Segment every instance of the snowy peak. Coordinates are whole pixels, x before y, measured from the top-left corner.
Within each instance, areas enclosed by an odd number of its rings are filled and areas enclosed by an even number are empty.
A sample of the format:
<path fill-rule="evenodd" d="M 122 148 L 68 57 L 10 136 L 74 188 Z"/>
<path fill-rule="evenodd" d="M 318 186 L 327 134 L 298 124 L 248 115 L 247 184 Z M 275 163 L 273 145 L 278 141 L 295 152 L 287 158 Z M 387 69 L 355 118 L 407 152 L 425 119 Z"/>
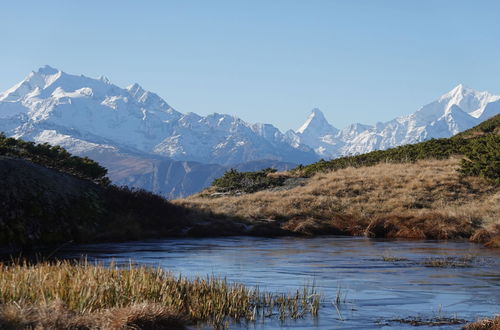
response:
<path fill-rule="evenodd" d="M 329 124 L 321 110 L 317 108 L 314 108 L 303 125 L 295 131 L 298 134 L 312 134 L 316 135 L 321 134 L 334 134 L 338 132 L 338 130 Z"/>
<path fill-rule="evenodd" d="M 30 84 L 39 88 L 44 89 L 51 85 L 59 79 L 64 73 L 64 72 L 55 68 L 45 65 L 47 66 L 42 67 L 36 71 L 31 72 L 25 79 L 24 81 Z"/>
<path fill-rule="evenodd" d="M 340 131 L 330 126 L 319 109 L 313 110 L 305 123 L 297 131 L 286 133 L 291 144 L 303 144 L 313 148 L 317 154 L 323 157 L 336 157 L 369 152 L 374 150 L 385 149 L 411 143 L 416 143 L 432 138 L 449 137 L 474 126 L 500 112 L 500 96 L 483 91 L 477 91 L 460 84 L 451 90 L 412 114 L 399 117 L 384 123 L 378 123 L 373 126 L 358 124 L 352 124 Z"/>
<path fill-rule="evenodd" d="M 347 141 L 353 139 L 357 136 L 363 132 L 372 128 L 371 126 L 358 123 L 354 123 L 349 125 L 341 130 L 339 132 L 337 136 L 340 140 L 345 141 Z"/>
<path fill-rule="evenodd" d="M 438 137 L 447 137 L 469 128 L 490 117 L 500 113 L 500 97 L 489 93 L 476 91 L 461 84 L 414 113 L 372 126 L 357 124 L 350 125 L 340 131 L 328 122 L 321 110 L 313 109 L 304 124 L 295 131 L 291 130 L 284 134 L 271 124 L 250 124 L 234 116 L 216 113 L 204 117 L 191 113 L 183 114 L 174 110 L 158 95 L 145 89 L 136 83 L 125 88 L 118 87 L 105 78 L 91 78 L 81 75 L 71 75 L 48 65 L 28 74 L 25 79 L 0 95 L 0 130 L 9 135 L 54 144 L 63 143 L 71 150 L 79 151 L 88 149 L 88 145 L 97 146 L 109 145 L 119 150 L 131 150 L 155 156 L 165 156 L 180 160 L 193 160 L 210 163 L 233 164 L 262 159 L 272 159 L 304 164 L 315 160 L 319 157 L 330 158 L 388 148 Z M 63 139 L 56 136 L 69 137 Z"/>
<path fill-rule="evenodd" d="M 130 93 L 135 96 L 138 94 L 142 94 L 146 91 L 137 83 L 135 83 L 131 85 L 126 87 L 126 88 L 129 92 Z"/>
<path fill-rule="evenodd" d="M 144 90 L 138 83 L 134 83 L 134 84 L 127 87 L 126 89 L 128 92 L 138 103 L 152 111 L 160 111 L 172 113 L 175 113 L 177 118 L 181 114 L 172 109 L 161 97 L 154 93 Z"/>
<path fill-rule="evenodd" d="M 62 72 L 61 71 L 48 65 L 46 65 L 38 69 L 37 73 L 40 75 L 48 76 L 56 74 L 60 72 Z"/>
<path fill-rule="evenodd" d="M 493 95 L 485 91 L 477 91 L 467 87 L 462 84 L 460 84 L 439 98 L 438 103 L 444 104 L 444 113 L 448 113 L 453 106 L 458 106 L 465 112 L 476 118 L 480 117 L 488 103 L 493 102 L 500 99 L 500 96 Z"/>
<path fill-rule="evenodd" d="M 302 145 L 291 145 L 282 133 L 272 125 L 255 127 L 234 116 L 216 113 L 206 116 L 200 116 L 193 113 L 183 114 L 174 110 L 159 95 L 146 90 L 136 83 L 126 88 L 122 88 L 113 84 L 106 77 L 92 78 L 81 75 L 71 75 L 48 65 L 30 73 L 23 81 L 0 95 L 0 130 L 11 136 L 53 144 L 62 144 L 71 151 L 85 153 L 89 145 L 103 146 L 108 145 L 120 150 L 132 151 L 150 155 L 171 157 L 177 160 L 195 160 L 207 163 L 232 164 L 264 159 L 282 160 L 297 163 L 309 163 L 318 159 L 312 149 Z"/>
<path fill-rule="evenodd" d="M 397 121 L 402 122 L 410 119 L 415 121 L 415 125 L 420 126 L 430 124 L 451 111 L 453 107 L 457 107 L 470 116 L 474 118 L 478 118 L 482 116 L 484 110 L 489 103 L 499 100 L 500 96 L 493 95 L 484 91 L 477 91 L 473 89 L 465 87 L 463 84 L 460 84 L 440 97 L 435 101 L 424 106 L 412 115 L 398 118 Z"/>
<path fill-rule="evenodd" d="M 7 101 L 14 102 L 20 100 L 26 96 L 33 93 L 37 93 L 41 90 L 45 89 L 49 86 L 61 76 L 62 72 L 56 69 L 49 66 L 45 66 L 36 71 L 33 71 L 26 76 L 25 79 L 20 82 L 11 88 L 0 94 L 0 101 Z"/>
<path fill-rule="evenodd" d="M 316 153 L 322 157 L 326 156 L 330 156 L 334 154 L 336 149 L 342 142 L 338 140 L 336 136 L 339 131 L 338 129 L 329 124 L 321 110 L 314 108 L 311 112 L 304 124 L 293 133 L 287 133 L 287 137 L 292 145 L 303 144 L 308 146 L 314 149 Z"/>

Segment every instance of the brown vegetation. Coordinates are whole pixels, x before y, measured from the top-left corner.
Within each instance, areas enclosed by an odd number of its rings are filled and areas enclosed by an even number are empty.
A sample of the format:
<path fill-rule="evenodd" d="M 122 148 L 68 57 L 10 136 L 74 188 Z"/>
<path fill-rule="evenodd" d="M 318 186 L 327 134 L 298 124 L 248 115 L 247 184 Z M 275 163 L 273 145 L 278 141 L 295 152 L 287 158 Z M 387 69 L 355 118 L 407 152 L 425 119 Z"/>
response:
<path fill-rule="evenodd" d="M 306 287 L 292 294 L 270 294 L 247 288 L 242 285 L 229 283 L 224 280 L 209 277 L 190 280 L 180 277 L 175 277 L 159 268 L 131 265 L 127 268 L 107 267 L 85 263 L 75 264 L 68 262 L 51 263 L 0 265 L 0 329 L 170 329 L 183 328 L 187 321 L 206 323 L 218 328 L 227 321 L 254 320 L 259 317 L 269 317 L 276 314 L 281 319 L 302 317 L 306 314 L 317 316 L 320 297 L 311 289 Z"/>
<path fill-rule="evenodd" d="M 470 238 L 477 242 L 496 241 L 500 235 L 500 188 L 482 178 L 474 177 L 460 177 L 457 173 L 459 162 L 458 157 L 444 160 L 423 160 L 413 163 L 383 163 L 370 167 L 348 168 L 326 173 L 320 173 L 310 178 L 307 185 L 284 191 L 264 191 L 238 196 L 224 196 L 216 198 L 209 198 L 203 193 L 175 202 L 179 205 L 204 211 L 233 216 L 252 221 L 265 221 L 289 232 L 309 235 L 330 234 L 365 235 L 371 237 L 381 237 L 423 239 L 443 239 Z"/>
<path fill-rule="evenodd" d="M 496 316 L 495 318 L 491 319 L 487 319 L 479 320 L 475 322 L 468 324 L 464 327 L 461 329 L 468 330 L 500 330 L 500 316 Z"/>
<path fill-rule="evenodd" d="M 186 321 L 184 316 L 170 309 L 157 304 L 151 304 L 145 303 L 119 308 L 113 308 L 91 313 L 78 313 L 69 309 L 60 301 L 54 301 L 47 304 L 43 304 L 36 306 L 24 307 L 14 304 L 10 304 L 0 305 L 0 328 L 5 330 L 28 329 L 125 329 L 186 329 L 185 325 Z"/>
<path fill-rule="evenodd" d="M 409 317 L 411 318 L 393 319 L 388 322 L 397 322 L 403 324 L 407 324 L 413 326 L 434 326 L 453 325 L 462 324 L 466 322 L 465 320 L 454 317 L 436 317 L 429 319 L 425 319 L 418 317 Z"/>

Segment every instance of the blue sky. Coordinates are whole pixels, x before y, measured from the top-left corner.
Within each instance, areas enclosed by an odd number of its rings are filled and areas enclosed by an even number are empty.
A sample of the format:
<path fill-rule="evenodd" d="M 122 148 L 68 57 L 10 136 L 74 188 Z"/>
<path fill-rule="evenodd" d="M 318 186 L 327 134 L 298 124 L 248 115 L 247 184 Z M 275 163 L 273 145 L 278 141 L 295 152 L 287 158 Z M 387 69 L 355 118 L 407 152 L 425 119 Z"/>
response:
<path fill-rule="evenodd" d="M 214 112 L 234 114 L 250 122 L 270 122 L 282 129 L 298 128 L 313 107 L 320 107 L 333 126 L 342 127 L 353 122 L 372 124 L 410 113 L 462 82 L 468 87 L 500 94 L 500 1 L 396 0 L 292 1 L 267 0 L 199 1 L 50 1 L 0 1 L 0 27 L 2 34 L 0 53 L 0 90 L 5 90 L 20 80 L 29 72 L 47 64 L 71 73 L 96 77 L 104 75 L 117 85 L 124 86 L 137 82 L 147 89 L 156 92 L 179 111 L 206 114 Z"/>

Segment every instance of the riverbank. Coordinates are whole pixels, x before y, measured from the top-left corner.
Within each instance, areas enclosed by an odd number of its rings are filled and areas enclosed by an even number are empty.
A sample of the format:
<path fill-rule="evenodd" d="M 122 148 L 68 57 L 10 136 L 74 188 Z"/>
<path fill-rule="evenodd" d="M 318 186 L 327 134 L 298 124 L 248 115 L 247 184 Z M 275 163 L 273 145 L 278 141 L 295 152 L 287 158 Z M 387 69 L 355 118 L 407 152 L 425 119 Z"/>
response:
<path fill-rule="evenodd" d="M 184 329 L 187 324 L 209 324 L 215 328 L 223 327 L 226 322 L 253 321 L 258 318 L 276 316 L 281 320 L 298 318 L 307 315 L 317 316 L 320 296 L 312 289 L 304 288 L 292 294 L 275 294 L 263 292 L 221 279 L 209 277 L 188 280 L 182 277 L 177 277 L 159 268 L 132 265 L 122 268 L 85 263 L 57 262 L 53 263 L 0 265 L 0 329 L 24 329 L 28 328 L 55 329 L 166 329 Z"/>
<path fill-rule="evenodd" d="M 457 174 L 459 159 L 429 160 L 400 164 L 384 163 L 368 167 L 342 169 L 306 178 L 291 186 L 238 195 L 218 195 L 214 197 L 206 191 L 186 199 L 170 201 L 148 192 L 101 185 L 24 160 L 0 156 L 0 176 L 5 187 L 0 191 L 4 209 L 0 224 L 0 248 L 10 248 L 11 252 L 26 247 L 34 249 L 52 244 L 55 250 L 65 244 L 92 242 L 119 241 L 169 237 L 262 236 L 268 237 L 289 236 L 311 236 L 331 234 L 410 239 L 467 239 L 493 247 L 500 247 L 500 188 L 482 177 L 462 177 Z"/>
<path fill-rule="evenodd" d="M 150 192 L 111 185 L 106 176 L 106 169 L 89 159 L 72 156 L 62 148 L 36 144 L 0 135 L 0 199 L 3 212 L 0 216 L 0 251 L 35 250 L 52 244 L 55 248 L 73 243 L 121 241 L 171 237 L 245 236 L 312 236 L 329 234 L 408 239 L 466 239 L 493 247 L 500 247 L 500 179 L 499 174 L 500 116 L 496 116 L 469 130 L 449 139 L 438 139 L 360 155 L 339 158 L 298 167 L 286 173 L 274 173 L 272 169 L 242 173 L 233 170 L 227 172 L 205 191 L 185 199 L 170 201 Z"/>
<path fill-rule="evenodd" d="M 293 234 L 313 236 L 314 235 L 331 234 L 410 239 L 467 239 L 494 247 L 500 247 L 500 190 L 498 186 L 481 177 L 464 177 L 458 175 L 460 157 L 454 157 L 443 160 L 422 160 L 411 163 L 382 163 L 369 167 L 347 168 L 325 173 L 319 173 L 308 179 L 304 185 L 287 190 L 270 189 L 248 194 L 228 195 L 213 197 L 209 190 L 185 199 L 173 201 L 176 205 L 189 209 L 197 209 L 203 212 L 236 217 L 248 222 L 250 229 L 252 223 L 261 226 L 265 223 L 271 234 L 273 228 L 277 233 L 284 231 Z"/>
<path fill-rule="evenodd" d="M 342 236 L 323 236 L 312 239 L 301 237 L 265 238 L 253 237 L 233 237 L 162 239 L 133 242 L 89 244 L 69 246 L 54 256 L 60 259 L 81 260 L 82 254 L 92 263 L 107 265 L 114 264 L 128 269 L 131 259 L 138 264 L 157 266 L 169 271 L 176 277 L 181 274 L 190 280 L 212 276 L 218 278 L 227 278 L 228 283 L 238 282 L 249 288 L 257 287 L 268 292 L 292 292 L 296 289 L 313 283 L 322 297 L 317 321 L 308 314 L 303 318 L 281 321 L 277 315 L 248 323 L 250 328 L 281 329 L 285 327 L 307 329 L 314 326 L 321 330 L 334 327 L 360 329 L 385 325 L 390 329 L 400 329 L 408 320 L 432 324 L 457 321 L 456 330 L 467 323 L 497 314 L 500 294 L 497 278 L 500 265 L 499 251 L 464 241 L 419 241 L 376 239 Z M 246 323 L 243 319 L 240 324 L 230 323 L 230 328 L 243 328 Z M 332 303 L 339 301 L 339 312 Z"/>
<path fill-rule="evenodd" d="M 500 316 L 496 316 L 496 317 L 489 319 L 483 319 L 466 325 L 463 329 L 466 330 L 496 330 L 500 329 Z"/>

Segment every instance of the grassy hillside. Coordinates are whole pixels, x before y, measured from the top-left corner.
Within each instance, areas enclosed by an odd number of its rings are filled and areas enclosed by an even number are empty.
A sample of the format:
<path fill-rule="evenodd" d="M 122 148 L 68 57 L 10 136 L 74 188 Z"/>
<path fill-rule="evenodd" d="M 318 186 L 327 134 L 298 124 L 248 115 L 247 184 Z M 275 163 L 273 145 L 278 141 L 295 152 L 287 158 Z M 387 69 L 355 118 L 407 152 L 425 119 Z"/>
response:
<path fill-rule="evenodd" d="M 350 167 L 361 167 L 372 166 L 382 163 L 409 163 L 427 159 L 447 159 L 453 156 L 466 155 L 465 159 L 461 164 L 460 172 L 465 175 L 483 176 L 496 183 L 500 183 L 500 114 L 475 127 L 450 138 L 434 139 L 420 143 L 402 146 L 385 150 L 380 150 L 358 155 L 341 157 L 327 161 L 322 159 L 318 162 L 305 166 L 300 165 L 282 176 L 287 177 L 291 176 L 308 178 L 318 173 L 325 173 Z M 225 192 L 229 191 L 254 192 L 284 185 L 284 179 L 278 175 L 270 175 L 273 171 L 239 172 L 234 169 L 226 172 L 221 178 L 214 181 L 212 185 L 213 190 Z"/>
<path fill-rule="evenodd" d="M 106 178 L 107 170 L 96 162 L 86 157 L 81 157 L 73 156 L 63 148 L 59 146 L 52 146 L 48 144 L 37 144 L 19 139 L 9 138 L 0 132 L 0 156 L 6 156 L 24 159 L 37 164 L 84 179 L 92 181 L 96 183 L 104 184 L 108 184 L 109 180 Z"/>
<path fill-rule="evenodd" d="M 226 217 L 184 208 L 150 192 L 111 185 L 106 176 L 106 169 L 90 159 L 73 156 L 62 148 L 36 144 L 6 137 L 0 135 L 0 215 L 0 248 L 15 249 L 42 245 L 81 242 L 141 239 L 145 238 L 186 235 L 206 236 L 215 233 L 227 235 L 241 232 L 242 224 L 237 221 L 224 221 Z M 208 222 L 214 226 L 212 231 L 200 230 L 198 224 Z"/>
<path fill-rule="evenodd" d="M 308 166 L 303 166 L 286 173 L 269 173 L 268 176 L 307 177 L 306 184 L 289 189 L 272 184 L 257 192 L 246 194 L 240 190 L 238 194 L 213 194 L 222 188 L 218 180 L 209 190 L 183 200 L 176 201 L 176 204 L 209 212 L 234 215 L 250 221 L 265 221 L 290 232 L 312 235 L 330 234 L 364 235 L 372 237 L 430 238 L 437 239 L 466 238 L 478 241 L 490 241 L 490 245 L 500 244 L 500 188 L 499 184 L 500 137 L 497 133 L 499 116 L 497 116 L 459 136 L 447 139 L 439 139 L 367 154 L 319 162 Z M 230 187 L 240 183 L 235 179 L 253 177 L 249 172 L 238 175 L 225 176 L 224 189 L 231 191 Z M 231 178 L 236 180 L 233 184 L 229 182 Z"/>
<path fill-rule="evenodd" d="M 479 241 L 491 241 L 490 245 L 500 244 L 500 193 L 499 176 L 500 140 L 497 116 L 459 136 L 448 139 L 433 140 L 413 145 L 321 162 L 282 173 L 267 170 L 245 173 L 230 171 L 214 182 L 214 186 L 206 191 L 186 199 L 171 202 L 149 192 L 110 185 L 104 168 L 92 160 L 73 156 L 61 148 L 34 144 L 0 135 L 0 201 L 2 209 L 0 216 L 0 246 L 20 247 L 54 243 L 124 240 L 183 235 L 195 236 L 248 235 L 270 236 L 295 234 L 304 235 L 330 234 L 364 235 L 372 237 L 437 238 L 468 238 Z"/>
<path fill-rule="evenodd" d="M 401 163 L 413 162 L 424 159 L 446 159 L 454 155 L 464 155 L 477 148 L 477 146 L 487 143 L 493 144 L 497 147 L 500 147 L 500 114 L 475 127 L 449 138 L 437 139 L 433 139 L 420 143 L 402 146 L 385 150 L 380 150 L 360 155 L 337 158 L 329 161 L 322 161 L 306 166 L 300 166 L 291 171 L 297 175 L 309 177 L 319 172 L 325 172 L 350 167 L 358 167 L 371 166 L 382 162 Z"/>
<path fill-rule="evenodd" d="M 500 134 L 500 114 L 499 114 L 466 131 L 459 133 L 452 138 L 469 138 L 483 135 L 493 133 Z"/>
<path fill-rule="evenodd" d="M 81 242 L 97 240 L 131 239 L 150 236 L 155 233 L 160 234 L 168 234 L 176 231 L 176 227 L 183 225 L 185 214 L 184 210 L 155 195 L 142 191 L 134 191 L 109 185 L 102 185 L 42 166 L 23 159 L 0 156 L 0 179 L 2 186 L 0 193 L 2 212 L 0 216 L 0 246 L 23 247 L 41 244 L 61 243 L 70 241 Z"/>

